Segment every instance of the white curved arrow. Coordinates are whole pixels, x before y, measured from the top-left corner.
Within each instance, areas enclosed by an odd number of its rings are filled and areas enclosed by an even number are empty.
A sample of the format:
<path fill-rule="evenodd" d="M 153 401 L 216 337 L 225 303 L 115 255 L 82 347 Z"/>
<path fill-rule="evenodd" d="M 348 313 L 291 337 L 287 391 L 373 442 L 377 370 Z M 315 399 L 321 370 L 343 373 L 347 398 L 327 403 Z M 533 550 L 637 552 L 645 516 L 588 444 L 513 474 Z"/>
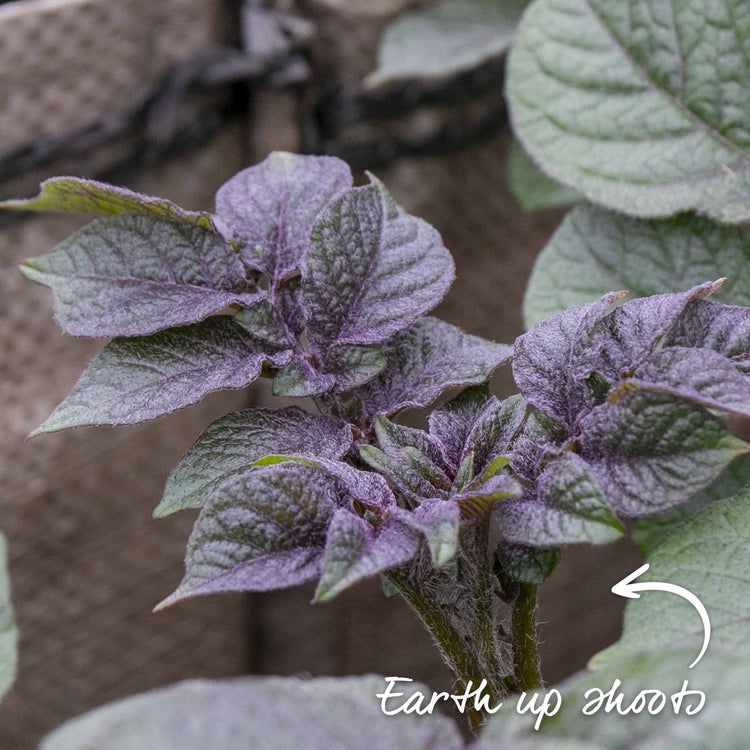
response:
<path fill-rule="evenodd" d="M 700 652 L 689 668 L 693 668 L 700 660 L 704 654 L 709 644 L 711 633 L 711 626 L 707 610 L 698 597 L 688 590 L 678 585 L 659 582 L 649 582 L 633 583 L 637 578 L 649 569 L 649 564 L 645 564 L 614 585 L 611 590 L 614 594 L 628 598 L 640 598 L 640 591 L 663 591 L 679 595 L 691 603 L 697 610 L 702 620 L 704 631 L 704 640 Z"/>

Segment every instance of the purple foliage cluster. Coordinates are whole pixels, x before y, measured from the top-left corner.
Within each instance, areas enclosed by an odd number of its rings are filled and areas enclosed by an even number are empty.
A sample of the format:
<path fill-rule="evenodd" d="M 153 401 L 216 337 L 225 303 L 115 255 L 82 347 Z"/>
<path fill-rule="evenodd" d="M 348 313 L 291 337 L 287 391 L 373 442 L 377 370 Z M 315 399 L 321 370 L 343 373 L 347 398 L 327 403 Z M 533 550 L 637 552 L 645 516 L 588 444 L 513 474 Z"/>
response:
<path fill-rule="evenodd" d="M 216 215 L 187 212 L 168 202 L 93 182 L 64 178 L 46 182 L 38 198 L 11 206 L 104 214 L 49 253 L 24 263 L 25 275 L 52 288 L 57 322 L 71 335 L 115 337 L 95 358 L 72 391 L 38 431 L 48 432 L 78 425 L 139 423 L 189 405 L 216 389 L 245 387 L 262 374 L 272 377 L 275 395 L 313 397 L 320 411 L 250 409 L 221 418 L 207 429 L 173 471 L 155 515 L 201 507 L 187 550 L 185 580 L 167 602 L 207 592 L 272 589 L 318 578 L 317 600 L 327 600 L 362 578 L 415 561 L 437 568 L 451 564 L 471 536 L 510 580 L 537 582 L 550 572 L 559 545 L 577 542 L 606 543 L 623 533 L 617 514 L 639 517 L 675 507 L 712 483 L 748 446 L 728 430 L 718 413 L 750 415 L 750 310 L 708 301 L 714 282 L 683 292 L 619 302 L 618 292 L 545 320 L 509 346 L 488 342 L 428 315 L 448 290 L 455 274 L 451 258 L 434 228 L 402 211 L 379 180 L 354 188 L 349 168 L 338 159 L 277 153 L 231 179 L 217 192 Z M 427 431 L 406 427 L 390 419 L 404 408 L 429 406 L 450 386 L 465 389 L 431 413 Z M 511 358 L 520 395 L 499 401 L 485 385 L 493 370 Z"/>

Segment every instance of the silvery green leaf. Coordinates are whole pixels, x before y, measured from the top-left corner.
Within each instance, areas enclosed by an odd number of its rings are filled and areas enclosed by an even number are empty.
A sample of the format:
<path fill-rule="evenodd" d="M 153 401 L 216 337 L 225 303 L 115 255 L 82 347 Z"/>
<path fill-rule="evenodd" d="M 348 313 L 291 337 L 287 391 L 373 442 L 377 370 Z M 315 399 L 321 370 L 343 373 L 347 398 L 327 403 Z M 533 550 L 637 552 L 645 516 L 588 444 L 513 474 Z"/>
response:
<path fill-rule="evenodd" d="M 578 202 L 582 197 L 573 190 L 548 177 L 541 170 L 528 155 L 515 139 L 510 148 L 508 156 L 507 171 L 509 187 L 513 195 L 525 212 L 532 212 L 539 209 L 567 206 Z M 590 298 L 584 299 L 551 312 L 558 312 L 574 305 L 592 301 L 616 286 L 607 288 Z M 537 322 L 547 316 L 543 316 L 531 324 Z"/>
<path fill-rule="evenodd" d="M 501 500 L 504 504 L 510 498 L 515 498 L 521 494 L 521 487 L 514 477 L 509 474 L 498 474 L 481 483 L 476 481 L 459 491 L 452 494 L 450 499 L 459 506 L 462 518 L 481 518 Z"/>
<path fill-rule="evenodd" d="M 275 346 L 282 347 L 291 347 L 295 344 L 294 337 L 287 328 L 282 317 L 274 305 L 264 299 L 250 307 L 240 310 L 234 317 L 234 321 L 254 336 Z"/>
<path fill-rule="evenodd" d="M 750 417 L 750 377 L 739 372 L 728 358 L 710 349 L 679 347 L 675 346 L 665 348 L 653 354 L 633 372 L 633 376 L 623 380 L 610 397 L 612 401 L 618 394 L 633 389 L 642 389 L 659 393 L 670 393 L 708 408 Z"/>
<path fill-rule="evenodd" d="M 268 351 L 268 346 L 249 335 L 226 316 L 217 316 L 197 324 L 168 330 L 146 337 L 123 338 L 115 339 L 96 355 L 70 393 L 43 424 L 32 435 L 85 425 L 115 425 L 132 424 L 152 419 L 196 403 L 209 393 L 217 390 L 242 388 L 253 382 L 260 374 L 264 363 L 268 362 L 277 367 L 289 361 L 290 351 Z"/>
<path fill-rule="evenodd" d="M 611 661 L 603 670 L 581 672 L 557 686 L 562 695 L 560 712 L 550 719 L 543 720 L 539 732 L 534 729 L 535 716 L 502 709 L 488 721 L 477 750 L 494 750 L 498 748 L 580 748 L 584 750 L 630 750 L 634 748 L 658 748 L 662 750 L 701 750 L 705 748 L 732 750 L 744 747 L 746 738 L 750 733 L 750 718 L 747 711 L 747 687 L 748 659 L 721 651 L 706 655 L 694 669 L 688 671 L 688 666 L 696 656 L 695 648 L 659 650 Z M 582 710 L 587 702 L 612 689 L 614 682 L 623 694 L 622 707 L 626 710 L 641 691 L 647 691 L 644 697 L 647 705 L 652 698 L 654 710 L 659 707 L 660 700 L 654 690 L 664 693 L 664 705 L 659 713 L 651 714 L 646 707 L 639 714 L 620 715 L 615 708 L 607 713 L 604 707 L 592 716 L 583 715 Z M 700 697 L 694 694 L 685 696 L 676 715 L 670 698 L 679 694 L 686 680 L 690 691 L 700 690 L 704 693 L 705 703 L 700 711 L 691 716 L 685 712 L 688 707 L 693 711 L 700 706 Z M 672 594 L 654 593 L 662 601 Z M 588 690 L 600 691 L 586 696 Z"/>
<path fill-rule="evenodd" d="M 616 402 L 608 402 L 597 407 L 581 420 L 579 443 L 581 456 L 590 464 L 604 491 L 609 502 L 616 511 L 632 516 L 648 515 L 686 502 L 692 495 L 710 485 L 735 458 L 748 452 L 750 446 L 730 433 L 722 422 L 701 407 L 670 395 L 637 391 L 625 392 Z"/>
<path fill-rule="evenodd" d="M 335 195 L 351 187 L 352 179 L 349 167 L 341 160 L 331 157 L 305 156 L 282 152 L 274 152 L 261 163 L 242 171 L 233 177 L 218 190 L 216 198 L 217 216 L 225 222 L 233 239 L 239 244 L 242 259 L 248 267 L 260 270 L 270 278 L 274 288 L 297 267 L 307 249 L 312 226 L 319 214 Z"/>
<path fill-rule="evenodd" d="M 432 317 L 425 317 L 394 337 L 383 346 L 382 350 L 388 361 L 386 368 L 375 378 L 354 393 L 360 399 L 365 420 L 377 415 L 391 415 L 407 407 L 419 408 L 430 404 L 446 389 L 453 386 L 465 386 L 485 382 L 497 367 L 510 359 L 512 349 L 508 346 L 488 341 L 479 337 L 468 335 L 456 327 Z"/>
<path fill-rule="evenodd" d="M 694 299 L 689 302 L 684 313 L 665 337 L 664 346 L 681 346 L 706 348 L 719 352 L 729 359 L 743 373 L 750 374 L 750 307 L 730 306 L 708 300 Z"/>
<path fill-rule="evenodd" d="M 503 543 L 499 546 L 496 552 L 497 559 L 503 574 L 512 580 L 524 583 L 541 584 L 550 576 L 559 563 L 561 556 L 560 549 L 556 547 L 540 548 L 521 545 L 511 545 Z"/>
<path fill-rule="evenodd" d="M 192 224 L 145 214 L 127 214 L 93 221 L 60 244 L 52 253 L 27 260 L 20 268 L 26 277 L 52 288 L 57 322 L 69 335 L 99 337 L 147 335 L 167 328 L 199 321 L 231 304 L 251 305 L 263 297 L 264 292 L 250 290 L 242 264 L 231 246 L 215 234 Z"/>
<path fill-rule="evenodd" d="M 526 4 L 526 0 L 441 0 L 435 5 L 403 14 L 387 26 L 383 34 L 378 56 L 378 67 L 366 80 L 372 86 L 400 79 L 431 79 L 448 77 L 474 68 L 492 58 L 505 52 L 511 44 L 515 35 L 515 27 Z"/>
<path fill-rule="evenodd" d="M 72 177 L 54 177 L 41 182 L 39 195 L 34 198 L 25 200 L 12 200 L 0 202 L 0 209 L 67 212 L 104 216 L 126 213 L 145 213 L 158 217 L 172 219 L 197 225 L 216 233 L 212 216 L 206 212 L 188 211 L 165 199 L 144 195 L 127 189 L 106 184 L 100 182 Z"/>
<path fill-rule="evenodd" d="M 386 454 L 398 460 L 402 457 L 402 449 L 408 447 L 413 448 L 437 464 L 442 464 L 443 456 L 439 443 L 433 439 L 431 435 L 422 430 L 409 427 L 395 423 L 382 416 L 374 421 L 374 429 L 378 444 Z"/>
<path fill-rule="evenodd" d="M 622 294 L 610 293 L 591 304 L 572 308 L 541 322 L 515 341 L 513 357 L 513 373 L 516 384 L 526 401 L 570 428 L 575 424 L 580 414 L 591 405 L 591 395 L 585 385 L 576 376 L 576 369 L 580 361 L 590 356 L 593 361 L 599 364 L 599 358 L 589 354 L 591 332 L 597 322 L 604 318 L 611 306 Z"/>
<path fill-rule="evenodd" d="M 453 262 L 437 231 L 424 221 L 407 215 L 388 219 L 386 202 L 378 185 L 372 185 L 350 190 L 335 198 L 323 211 L 313 227 L 309 249 L 305 258 L 302 286 L 302 305 L 308 325 L 308 336 L 314 352 L 325 358 L 330 347 L 345 344 L 369 345 L 382 342 L 409 325 L 439 303 L 454 279 Z"/>
<path fill-rule="evenodd" d="M 507 453 L 524 420 L 526 405 L 522 397 L 516 395 L 500 401 L 484 386 L 476 386 L 466 389 L 454 399 L 441 405 L 429 415 L 430 434 L 442 445 L 446 461 L 457 469 L 469 454 L 473 454 L 472 477 L 481 475 L 492 460 Z"/>
<path fill-rule="evenodd" d="M 346 345 L 332 348 L 325 360 L 326 371 L 335 377 L 334 392 L 345 392 L 363 385 L 379 374 L 385 367 L 387 363 L 386 357 L 380 350 L 363 346 Z"/>
<path fill-rule="evenodd" d="M 536 497 L 525 495 L 518 499 L 495 504 L 494 514 L 501 536 L 509 543 L 537 547 L 547 547 L 573 543 L 606 544 L 622 536 L 623 527 L 613 513 L 595 476 L 585 462 L 577 454 L 565 453 L 546 465 L 536 483 Z"/>
<path fill-rule="evenodd" d="M 633 525 L 632 536 L 642 553 L 647 556 L 673 532 L 717 500 L 732 496 L 738 493 L 750 484 L 750 454 L 746 454 L 734 460 L 710 486 L 693 496 L 684 504 L 659 514 L 637 519 Z"/>
<path fill-rule="evenodd" d="M 462 750 L 464 744 L 453 721 L 437 714 L 427 717 L 403 714 L 384 716 L 377 696 L 387 685 L 385 678 L 375 675 L 342 678 L 244 677 L 227 680 L 189 680 L 116 701 L 71 720 L 45 738 L 40 750 L 82 750 L 86 748 L 105 748 L 109 750 L 255 750 L 290 750 L 295 747 L 310 750 L 328 750 L 363 747 L 373 750 Z M 398 690 L 406 701 L 416 690 L 429 695 L 429 689 L 419 683 L 398 683 Z"/>
<path fill-rule="evenodd" d="M 330 601 L 342 591 L 363 579 L 407 562 L 416 554 L 419 548 L 419 539 L 416 532 L 398 520 L 386 521 L 377 529 L 348 510 L 340 509 L 334 515 L 328 530 L 323 568 L 314 599 L 318 602 Z"/>
<path fill-rule="evenodd" d="M 250 468 L 231 475 L 215 489 L 199 515 L 187 546 L 185 561 L 186 573 L 178 589 L 158 606 L 159 610 L 187 597 L 211 593 L 233 591 L 264 591 L 297 585 L 317 576 L 322 569 L 327 529 L 336 508 L 347 500 L 343 490 L 335 479 L 312 467 L 290 462 Z"/>
<path fill-rule="evenodd" d="M 424 537 L 430 550 L 433 565 L 440 566 L 445 564 L 455 557 L 459 543 L 460 509 L 457 503 L 438 498 L 430 498 L 425 500 L 413 511 L 409 511 L 396 507 L 393 512 L 396 518 L 420 532 Z"/>
<path fill-rule="evenodd" d="M 18 633 L 15 623 L 13 611 L 10 599 L 10 589 L 7 562 L 7 552 L 5 538 L 0 533 L 0 700 L 4 696 L 14 682 L 16 674 Z"/>
<path fill-rule="evenodd" d="M 709 614 L 712 630 L 709 651 L 720 649 L 737 657 L 750 657 L 750 503 L 750 488 L 746 488 L 737 495 L 718 501 L 676 530 L 648 555 L 649 569 L 638 578 L 638 583 L 652 581 L 665 582 L 686 588 L 702 602 Z M 629 602 L 625 610 L 623 634 L 620 640 L 593 659 L 592 666 L 601 666 L 632 652 L 650 652 L 694 645 L 696 657 L 703 640 L 703 627 L 695 608 L 682 597 L 644 591 L 640 599 Z"/>
<path fill-rule="evenodd" d="M 713 0 L 696 4 L 673 0 L 618 2 L 603 0 L 536 0 L 522 19 L 508 65 L 507 93 L 513 126 L 524 147 L 547 174 L 609 208 L 644 217 L 666 216 L 692 208 L 722 222 L 737 223 L 750 219 L 750 107 L 745 92 L 748 73 L 747 52 L 750 24 L 741 0 Z"/>
<path fill-rule="evenodd" d="M 312 414 L 296 407 L 277 410 L 254 408 L 227 415 L 211 424 L 175 467 L 167 481 L 163 497 L 153 515 L 163 517 L 181 509 L 200 507 L 214 487 L 225 478 L 265 456 L 282 453 L 293 453 L 328 459 L 340 459 L 352 444 L 352 429 L 342 421 L 332 417 Z"/>
<path fill-rule="evenodd" d="M 666 220 L 644 220 L 632 218 L 588 204 L 583 204 L 570 211 L 538 258 L 528 284 L 524 301 L 524 317 L 528 328 L 548 317 L 570 307 L 592 302 L 610 290 L 627 289 L 636 297 L 679 291 L 698 284 L 709 278 L 727 277 L 727 282 L 714 294 L 714 299 L 737 305 L 750 305 L 750 232 L 744 228 L 719 225 L 701 217 L 685 214 Z"/>

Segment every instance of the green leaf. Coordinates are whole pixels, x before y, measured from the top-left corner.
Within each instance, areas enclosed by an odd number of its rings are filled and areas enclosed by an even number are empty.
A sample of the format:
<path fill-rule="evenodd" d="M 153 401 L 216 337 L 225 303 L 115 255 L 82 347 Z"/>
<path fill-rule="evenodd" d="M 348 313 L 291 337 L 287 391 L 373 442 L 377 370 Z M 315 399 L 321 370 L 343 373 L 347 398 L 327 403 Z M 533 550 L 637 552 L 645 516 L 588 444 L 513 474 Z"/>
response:
<path fill-rule="evenodd" d="M 82 750 L 86 748 L 104 748 L 110 750 L 237 750 L 244 748 L 248 750 L 327 750 L 362 747 L 396 750 L 461 750 L 464 746 L 453 720 L 437 715 L 424 717 L 413 714 L 384 715 L 377 697 L 387 686 L 386 679 L 375 674 L 361 677 L 303 679 L 274 677 L 245 677 L 219 681 L 191 680 L 116 701 L 67 722 L 42 741 L 41 750 Z M 398 683 L 396 691 L 405 695 L 392 705 L 399 705 L 418 690 L 429 696 L 429 689 L 418 683 Z"/>
<path fill-rule="evenodd" d="M 520 545 L 501 544 L 496 551 L 497 559 L 503 574 L 512 580 L 524 583 L 541 584 L 550 576 L 559 563 L 561 556 L 561 551 L 558 547 L 539 548 Z"/>
<path fill-rule="evenodd" d="M 430 7 L 403 14 L 385 28 L 379 51 L 378 67 L 365 83 L 374 86 L 394 80 L 416 78 L 423 79 L 442 78 L 473 69 L 487 60 L 505 52 L 513 41 L 517 22 L 526 4 L 526 0 L 442 0 Z"/>
<path fill-rule="evenodd" d="M 524 211 L 531 212 L 543 208 L 553 208 L 571 205 L 579 201 L 581 197 L 572 189 L 548 177 L 527 154 L 517 140 L 513 140 L 508 156 L 507 173 L 510 190 Z"/>
<path fill-rule="evenodd" d="M 25 200 L 12 200 L 0 202 L 0 209 L 31 211 L 50 211 L 80 213 L 103 216 L 127 213 L 144 213 L 194 224 L 210 231 L 217 232 L 210 213 L 188 211 L 165 199 L 145 195 L 122 188 L 94 181 L 70 177 L 55 177 L 41 182 L 39 195 L 34 198 Z"/>
<path fill-rule="evenodd" d="M 699 4 L 674 0 L 618 2 L 607 0 L 536 0 L 523 16 L 508 64 L 507 93 L 514 130 L 530 155 L 548 175 L 578 190 L 591 200 L 620 211 L 646 217 L 666 216 L 692 208 L 722 222 L 737 223 L 750 219 L 750 100 L 746 95 L 750 17 L 743 9 L 744 0 L 708 0 Z"/>
<path fill-rule="evenodd" d="M 317 469 L 293 461 L 251 468 L 232 475 L 216 488 L 203 508 L 190 537 L 185 557 L 186 573 L 178 589 L 156 608 L 161 609 L 185 598 L 205 594 L 230 591 L 265 591 L 299 584 L 317 576 L 322 568 L 326 531 L 336 508 L 343 499 L 342 489 L 335 479 Z"/>
<path fill-rule="evenodd" d="M 697 596 L 707 609 L 711 620 L 712 634 L 708 654 L 720 650 L 739 658 L 750 660 L 750 487 L 733 497 L 718 501 L 679 528 L 646 557 L 651 568 L 637 580 L 667 582 L 684 587 Z M 703 626 L 694 607 L 681 597 L 660 592 L 643 592 L 640 599 L 629 602 L 625 612 L 622 638 L 616 644 L 595 657 L 591 666 L 603 665 L 632 652 L 655 652 L 663 649 L 695 647 L 695 657 L 703 641 Z"/>
<path fill-rule="evenodd" d="M 232 304 L 252 305 L 264 296 L 264 292 L 250 290 L 242 264 L 231 246 L 219 237 L 198 226 L 147 215 L 128 214 L 93 221 L 64 241 L 51 253 L 27 260 L 20 268 L 27 278 L 52 288 L 56 320 L 66 333 L 77 336 L 104 337 L 145 335 L 176 326 L 200 321 Z"/>
<path fill-rule="evenodd" d="M 6 694 L 15 680 L 17 661 L 17 648 L 18 634 L 14 619 L 13 611 L 10 599 L 10 589 L 7 562 L 7 552 L 5 538 L 0 533 L 0 700 Z"/>
<path fill-rule="evenodd" d="M 750 454 L 745 454 L 732 462 L 712 485 L 690 498 L 685 504 L 656 515 L 637 519 L 633 526 L 633 538 L 644 556 L 651 552 L 679 527 L 705 509 L 715 501 L 735 494 L 750 483 Z"/>
<path fill-rule="evenodd" d="M 584 203 L 571 210 L 537 259 L 525 294 L 524 313 L 527 328 L 567 308 L 592 302 L 608 291 L 627 289 L 635 297 L 678 291 L 697 285 L 708 279 L 727 277 L 725 284 L 714 293 L 712 298 L 729 304 L 750 306 L 750 232 L 745 228 L 718 225 L 703 218 L 687 214 L 668 220 L 641 220 L 628 217 Z"/>
<path fill-rule="evenodd" d="M 287 453 L 307 455 L 318 458 L 339 459 L 346 453 L 352 442 L 351 428 L 342 421 L 332 417 L 312 414 L 296 407 L 274 410 L 256 408 L 230 414 L 212 423 L 179 462 L 167 480 L 163 498 L 153 514 L 157 517 L 164 517 L 181 509 L 201 507 L 212 489 L 228 476 L 268 455 Z"/>
<path fill-rule="evenodd" d="M 591 465 L 612 507 L 626 515 L 639 516 L 661 511 L 685 502 L 695 493 L 711 484 L 734 458 L 748 452 L 750 446 L 730 433 L 723 423 L 703 408 L 669 395 L 630 390 L 614 403 L 609 402 L 597 407 L 581 420 L 580 453 Z"/>
<path fill-rule="evenodd" d="M 289 352 L 267 352 L 266 345 L 245 332 L 227 316 L 217 316 L 198 324 L 172 329 L 146 337 L 115 339 L 97 354 L 69 394 L 46 421 L 32 435 L 78 426 L 132 424 L 152 419 L 196 403 L 209 393 L 223 389 L 235 389 L 247 386 L 260 375 L 265 361 L 279 367 L 289 360 Z"/>

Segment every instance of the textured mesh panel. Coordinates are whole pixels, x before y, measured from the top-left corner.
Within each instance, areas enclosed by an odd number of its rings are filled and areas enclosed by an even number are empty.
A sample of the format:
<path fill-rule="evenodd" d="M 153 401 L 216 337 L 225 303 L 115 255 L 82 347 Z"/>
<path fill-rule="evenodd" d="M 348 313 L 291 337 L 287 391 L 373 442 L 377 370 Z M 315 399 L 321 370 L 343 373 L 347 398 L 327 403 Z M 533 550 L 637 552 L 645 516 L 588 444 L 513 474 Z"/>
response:
<path fill-rule="evenodd" d="M 193 408 L 140 427 L 81 429 L 24 441 L 24 436 L 44 418 L 69 389 L 101 343 L 65 337 L 52 322 L 50 291 L 23 279 L 16 267 L 17 260 L 49 250 L 79 223 L 65 218 L 43 217 L 0 229 L 0 525 L 8 536 L 13 595 L 21 636 L 18 682 L 0 706 L 0 747 L 9 750 L 33 747 L 42 734 L 66 719 L 109 700 L 190 676 L 217 676 L 243 673 L 247 666 L 247 601 L 241 597 L 205 598 L 155 615 L 150 609 L 174 588 L 181 578 L 184 547 L 195 514 L 190 513 L 158 521 L 150 518 L 169 470 L 210 420 L 246 404 L 244 392 L 220 393 Z M 134 187 L 163 194 L 190 208 L 210 208 L 215 189 L 237 166 L 241 135 L 237 127 L 202 150 L 143 176 Z"/>

